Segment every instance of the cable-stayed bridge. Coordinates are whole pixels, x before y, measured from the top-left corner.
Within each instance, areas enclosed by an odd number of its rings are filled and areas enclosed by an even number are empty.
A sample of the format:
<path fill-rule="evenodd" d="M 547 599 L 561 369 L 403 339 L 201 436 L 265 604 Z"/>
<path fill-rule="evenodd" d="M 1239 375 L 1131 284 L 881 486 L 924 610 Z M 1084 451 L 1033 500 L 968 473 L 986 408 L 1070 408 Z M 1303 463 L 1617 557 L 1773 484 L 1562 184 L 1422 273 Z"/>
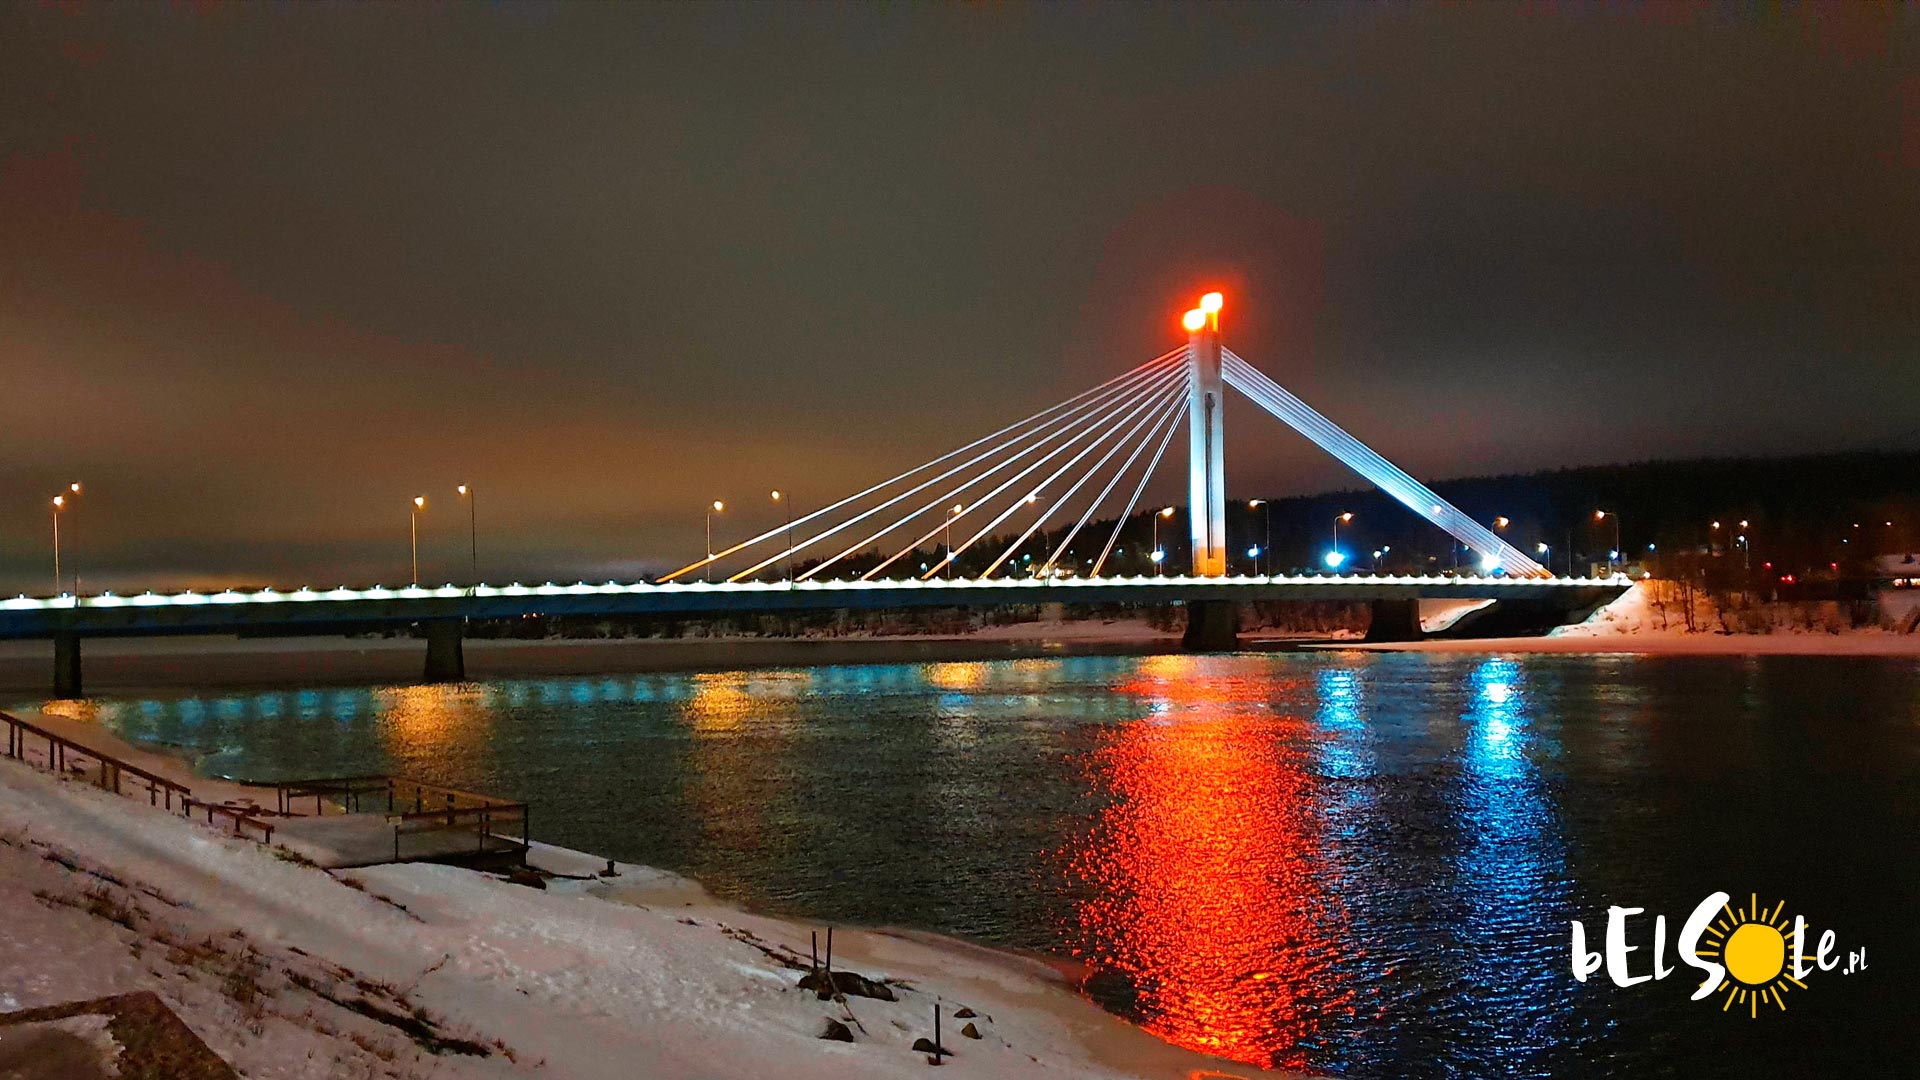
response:
<path fill-rule="evenodd" d="M 819 509 L 689 563 L 653 583 L 503 585 L 87 596 L 0 600 L 0 637 L 54 639 L 56 694 L 80 694 L 80 640 L 85 637 L 258 631 L 297 632 L 416 623 L 427 628 L 429 679 L 462 678 L 461 627 L 466 619 L 530 615 L 681 615 L 1053 603 L 1178 602 L 1187 608 L 1189 648 L 1230 649 L 1236 640 L 1238 602 L 1285 599 L 1371 601 L 1376 639 L 1419 636 L 1417 605 L 1424 598 L 1486 601 L 1504 613 L 1489 624 L 1534 630 L 1581 616 L 1628 587 L 1624 577 L 1561 579 L 1293 395 L 1219 341 L 1220 295 L 1213 292 L 1184 318 L 1188 341 L 1075 396 Z M 1466 576 L 1385 576 L 1370 574 L 1230 575 L 1224 470 L 1224 390 L 1230 386 L 1474 553 L 1479 569 Z M 1183 425 L 1187 434 L 1187 521 L 1191 552 L 1190 572 L 1164 576 L 1164 550 L 1155 544 L 1153 577 L 1109 573 L 1122 536 Z M 1328 559 L 1336 571 L 1344 560 L 1337 548 Z"/>

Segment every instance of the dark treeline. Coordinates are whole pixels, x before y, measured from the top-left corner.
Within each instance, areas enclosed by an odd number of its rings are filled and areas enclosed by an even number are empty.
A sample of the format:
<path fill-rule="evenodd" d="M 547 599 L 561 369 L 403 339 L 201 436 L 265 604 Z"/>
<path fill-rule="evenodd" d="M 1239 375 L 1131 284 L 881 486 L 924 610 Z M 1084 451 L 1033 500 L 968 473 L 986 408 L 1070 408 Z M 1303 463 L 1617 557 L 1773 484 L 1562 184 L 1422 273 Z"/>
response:
<path fill-rule="evenodd" d="M 1859 452 L 1788 457 L 1656 461 L 1445 481 L 1430 485 L 1443 497 L 1489 527 L 1505 518 L 1499 532 L 1517 547 L 1560 572 L 1605 568 L 1618 537 L 1621 564 L 1667 577 L 1719 575 L 1766 581 L 1870 578 L 1872 557 L 1911 550 L 1920 539 L 1920 452 Z M 1368 488 L 1313 495 L 1233 500 L 1227 522 L 1236 572 L 1309 572 L 1326 570 L 1336 517 L 1354 515 L 1338 527 L 1345 569 L 1396 573 L 1473 570 L 1473 560 L 1444 533 L 1379 491 Z M 1152 574 L 1156 508 L 1142 508 L 1128 520 L 1102 572 L 1110 574 Z M 1184 501 L 1156 529 L 1166 573 L 1180 573 L 1191 561 Z M 1113 530 L 1112 518 L 1088 524 L 1058 565 L 1063 571 L 1086 574 Z M 1044 561 L 1066 534 L 1063 527 L 1035 535 L 996 573 L 1022 575 Z M 976 576 L 1013 541 L 1011 535 L 962 553 L 953 576 Z M 937 562 L 941 550 L 930 547 L 887 567 L 884 577 L 908 577 Z M 859 574 L 883 558 L 875 551 L 836 563 L 831 576 Z"/>

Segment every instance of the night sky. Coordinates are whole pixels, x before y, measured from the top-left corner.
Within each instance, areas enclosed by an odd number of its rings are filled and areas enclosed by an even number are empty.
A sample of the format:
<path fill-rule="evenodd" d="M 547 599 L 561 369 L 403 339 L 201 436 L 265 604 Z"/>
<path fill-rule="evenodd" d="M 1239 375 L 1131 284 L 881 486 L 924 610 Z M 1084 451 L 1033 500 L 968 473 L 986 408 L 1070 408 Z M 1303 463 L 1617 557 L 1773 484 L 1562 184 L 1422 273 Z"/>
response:
<path fill-rule="evenodd" d="M 51 495 L 74 479 L 87 486 L 68 533 L 88 589 L 403 581 L 410 497 L 427 495 L 426 578 L 462 572 L 466 525 L 452 486 L 477 485 L 486 577 L 628 577 L 700 554 L 703 504 L 728 499 L 727 535 L 772 521 L 769 487 L 813 506 L 976 437 L 1175 345 L 1179 313 L 1205 285 L 1228 292 L 1227 344 L 1398 463 L 1428 479 L 1639 459 L 1920 445 L 1920 7 L 1857 5 L 1779 16 L 1732 5 L 1647 12 L 1336 6 L 445 6 L 10 6 L 0 21 L 0 591 L 47 591 Z M 1228 403 L 1230 489 L 1238 498 L 1348 485 L 1338 468 L 1240 398 Z"/>

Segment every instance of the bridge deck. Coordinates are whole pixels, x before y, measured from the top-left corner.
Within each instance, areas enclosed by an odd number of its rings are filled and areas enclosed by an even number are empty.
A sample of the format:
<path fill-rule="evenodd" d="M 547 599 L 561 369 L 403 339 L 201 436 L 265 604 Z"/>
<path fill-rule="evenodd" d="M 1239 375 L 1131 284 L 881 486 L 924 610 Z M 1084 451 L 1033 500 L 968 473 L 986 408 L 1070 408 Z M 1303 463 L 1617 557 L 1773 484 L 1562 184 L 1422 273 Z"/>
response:
<path fill-rule="evenodd" d="M 601 616 L 733 614 L 960 606 L 1291 600 L 1548 599 L 1574 607 L 1606 600 L 1632 585 L 1627 578 L 1512 578 L 1496 576 L 1273 575 L 1215 578 L 1159 577 L 1035 580 L 840 581 L 708 583 L 521 584 L 391 588 L 117 595 L 0 599 L 0 638 L 42 638 L 60 635 L 107 636 L 230 632 L 248 628 L 311 629 L 321 633 L 330 626 L 549 615 Z"/>

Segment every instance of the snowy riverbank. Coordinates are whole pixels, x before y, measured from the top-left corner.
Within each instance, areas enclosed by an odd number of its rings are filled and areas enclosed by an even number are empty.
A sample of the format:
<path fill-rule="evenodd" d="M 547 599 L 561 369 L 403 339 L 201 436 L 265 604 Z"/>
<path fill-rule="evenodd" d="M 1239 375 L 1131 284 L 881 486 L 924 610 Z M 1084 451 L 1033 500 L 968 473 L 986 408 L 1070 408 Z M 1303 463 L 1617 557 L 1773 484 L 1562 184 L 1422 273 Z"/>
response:
<path fill-rule="evenodd" d="M 634 865 L 603 877 L 604 859 L 538 846 L 533 861 L 556 876 L 544 892 L 456 867 L 411 864 L 328 872 L 135 801 L 0 759 L 0 1012 L 150 988 L 203 1039 L 249 1078 L 322 1077 L 891 1077 L 920 1073 L 928 1063 L 911 1045 L 931 1033 L 934 1004 L 945 1004 L 949 1075 L 985 1077 L 1167 1077 L 1269 1075 L 1174 1048 L 1102 1011 L 1070 990 L 1046 964 L 936 938 L 840 928 L 835 935 L 835 967 L 886 980 L 897 1001 L 849 997 L 845 1007 L 798 988 L 813 927 L 718 905 L 687 879 Z M 831 1019 L 852 1029 L 851 1044 L 819 1038 Z"/>
<path fill-rule="evenodd" d="M 1805 655 L 1920 656 L 1920 633 L 1902 633 L 1878 627 L 1843 628 L 1837 615 L 1804 607 L 1794 612 L 1800 618 L 1768 620 L 1765 632 L 1720 632 L 1721 621 L 1705 599 L 1697 600 L 1690 631 L 1684 613 L 1657 602 L 1647 583 L 1639 583 L 1581 623 L 1557 629 L 1542 637 L 1467 639 L 1432 639 L 1420 642 L 1345 645 L 1336 647 L 1381 650 L 1439 652 L 1583 653 L 1633 653 L 1663 655 Z"/>

